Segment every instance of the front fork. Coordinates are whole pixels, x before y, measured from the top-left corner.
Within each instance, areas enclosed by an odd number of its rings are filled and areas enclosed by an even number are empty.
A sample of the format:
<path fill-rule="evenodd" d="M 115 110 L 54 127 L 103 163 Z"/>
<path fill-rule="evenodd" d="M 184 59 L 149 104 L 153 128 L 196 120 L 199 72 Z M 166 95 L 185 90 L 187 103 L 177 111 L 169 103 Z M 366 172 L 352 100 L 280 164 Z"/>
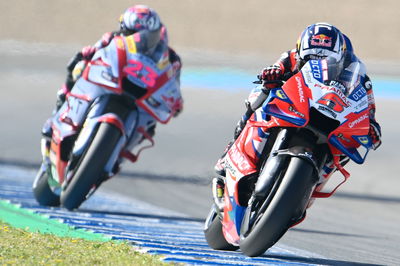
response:
<path fill-rule="evenodd" d="M 264 169 L 262 169 L 260 175 L 256 184 L 255 189 L 253 195 L 257 198 L 265 198 L 275 182 L 276 176 L 285 164 L 285 160 L 282 160 L 278 151 L 285 149 L 288 147 L 290 139 L 294 134 L 295 130 L 286 129 L 282 129 L 278 134 L 275 141 L 267 160 L 264 165 Z"/>
<path fill-rule="evenodd" d="M 296 146 L 292 147 L 289 145 L 292 138 L 296 133 L 296 129 L 283 129 L 278 134 L 269 156 L 264 165 L 264 167 L 261 171 L 253 193 L 249 201 L 248 206 L 253 209 L 261 209 L 261 211 L 267 207 L 268 203 L 269 202 L 264 200 L 267 198 L 277 181 L 277 179 L 283 171 L 291 157 L 299 157 L 306 161 L 313 166 L 314 170 L 315 184 L 318 181 L 319 165 L 311 149 L 304 146 Z M 324 159 L 326 159 L 326 153 Z"/>

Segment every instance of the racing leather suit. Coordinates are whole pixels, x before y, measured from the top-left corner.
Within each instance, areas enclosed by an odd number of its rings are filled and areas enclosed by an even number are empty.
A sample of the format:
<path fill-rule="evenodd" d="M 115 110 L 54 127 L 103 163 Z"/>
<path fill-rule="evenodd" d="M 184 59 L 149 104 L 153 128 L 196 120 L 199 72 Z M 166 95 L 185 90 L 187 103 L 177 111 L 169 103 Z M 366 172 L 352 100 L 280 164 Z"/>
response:
<path fill-rule="evenodd" d="M 216 173 L 221 176 L 225 176 L 224 158 L 230 147 L 240 134 L 245 126 L 247 121 L 251 116 L 264 102 L 267 98 L 272 84 L 268 84 L 268 86 L 264 86 L 265 90 L 260 90 L 257 88 L 253 89 L 245 102 L 246 109 L 245 113 L 238 122 L 234 134 L 234 139 L 227 146 L 222 155 L 217 162 L 214 168 Z M 369 134 L 372 140 L 374 151 L 381 145 L 381 129 L 379 124 L 376 120 L 375 115 L 376 110 L 374 97 L 372 87 L 372 82 L 365 72 L 362 82 L 367 92 L 370 124 Z M 283 53 L 273 66 L 280 68 L 283 79 L 286 80 L 298 72 L 305 63 L 299 60 L 296 49 L 291 50 Z M 358 61 L 361 62 L 354 54 L 350 40 L 346 36 L 347 51 L 344 57 L 344 68 L 352 62 Z M 332 164 L 329 171 L 333 172 Z M 257 77 L 261 79 L 262 74 Z"/>

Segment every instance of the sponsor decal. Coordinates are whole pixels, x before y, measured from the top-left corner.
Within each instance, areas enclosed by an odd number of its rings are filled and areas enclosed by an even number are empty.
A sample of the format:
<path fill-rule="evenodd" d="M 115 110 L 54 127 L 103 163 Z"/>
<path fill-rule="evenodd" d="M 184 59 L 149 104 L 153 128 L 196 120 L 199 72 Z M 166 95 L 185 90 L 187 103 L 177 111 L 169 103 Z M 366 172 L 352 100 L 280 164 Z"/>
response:
<path fill-rule="evenodd" d="M 367 107 L 368 103 L 368 101 L 366 100 L 362 100 L 364 101 L 361 101 L 358 105 L 354 107 L 356 110 L 361 109 L 363 109 Z"/>
<path fill-rule="evenodd" d="M 303 118 L 305 117 L 305 115 L 298 111 L 292 106 L 290 105 L 288 110 L 291 112 L 292 112 L 299 116 Z"/>
<path fill-rule="evenodd" d="M 332 37 L 327 36 L 323 34 L 319 34 L 317 35 L 313 35 L 311 38 L 311 45 L 315 46 L 326 47 L 332 47 Z"/>
<path fill-rule="evenodd" d="M 342 93 L 346 91 L 347 90 L 345 86 L 340 82 L 333 80 L 332 79 L 329 83 L 329 86 L 334 87 L 340 90 Z"/>
<path fill-rule="evenodd" d="M 306 83 L 307 85 L 311 83 L 312 83 L 311 74 L 310 76 L 310 71 L 308 70 L 306 71 L 303 72 L 304 79 L 305 77 Z"/>
<path fill-rule="evenodd" d="M 120 49 L 124 49 L 124 44 L 123 40 L 119 38 L 115 38 L 117 48 Z"/>
<path fill-rule="evenodd" d="M 301 103 L 305 102 L 304 91 L 302 84 L 302 79 L 299 77 L 297 76 L 295 77 L 297 84 L 299 96 L 299 100 Z"/>
<path fill-rule="evenodd" d="M 353 121 L 349 123 L 349 127 L 352 128 L 366 119 L 370 118 L 369 117 L 368 114 L 365 114 L 361 116 Z"/>
<path fill-rule="evenodd" d="M 130 36 L 126 38 L 128 50 L 130 53 L 135 54 L 137 52 L 136 48 L 136 44 L 134 40 L 132 35 L 130 35 Z"/>
<path fill-rule="evenodd" d="M 344 137 L 345 136 L 341 133 L 340 132 L 337 136 L 338 138 L 349 143 L 350 143 L 350 140 Z"/>
<path fill-rule="evenodd" d="M 287 99 L 288 97 L 286 95 L 283 91 L 283 90 L 280 89 L 276 91 L 276 93 L 277 97 L 283 100 Z"/>
<path fill-rule="evenodd" d="M 248 161 L 242 153 L 237 149 L 236 145 L 234 145 L 229 151 L 229 155 L 231 160 L 238 166 L 238 170 L 239 169 L 247 170 L 252 168 Z"/>
<path fill-rule="evenodd" d="M 322 73 L 320 63 L 320 61 L 316 60 L 310 60 L 311 67 L 312 73 L 314 78 L 320 81 L 322 80 Z"/>
<path fill-rule="evenodd" d="M 362 86 L 358 86 L 351 94 L 349 97 L 350 98 L 355 101 L 357 101 L 363 98 L 367 93 L 366 89 Z"/>
<path fill-rule="evenodd" d="M 235 176 L 236 174 L 236 169 L 228 162 L 225 164 L 225 168 L 231 172 L 231 175 Z"/>
<path fill-rule="evenodd" d="M 361 144 L 367 145 L 369 142 L 369 140 L 367 136 L 361 136 L 363 137 L 359 137 L 358 139 Z"/>
<path fill-rule="evenodd" d="M 325 111 L 329 113 L 333 118 L 336 118 L 337 116 L 337 114 L 332 110 L 324 106 L 320 105 L 319 107 L 318 105 L 318 110 Z"/>

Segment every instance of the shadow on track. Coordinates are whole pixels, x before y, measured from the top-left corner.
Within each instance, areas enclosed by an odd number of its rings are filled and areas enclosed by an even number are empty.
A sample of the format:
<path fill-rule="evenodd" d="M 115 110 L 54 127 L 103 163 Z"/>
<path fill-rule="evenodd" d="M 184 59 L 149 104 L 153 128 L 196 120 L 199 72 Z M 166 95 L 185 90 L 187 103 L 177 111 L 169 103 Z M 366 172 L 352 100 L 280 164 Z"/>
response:
<path fill-rule="evenodd" d="M 136 217 L 152 219 L 168 220 L 181 221 L 192 222 L 196 222 L 203 223 L 205 219 L 194 218 L 190 217 L 174 216 L 156 215 L 148 214 L 134 213 L 130 213 L 115 211 L 95 210 L 89 209 L 81 208 L 77 210 L 72 211 L 78 213 L 88 213 L 94 216 L 114 215 L 118 216 L 131 217 Z"/>
<path fill-rule="evenodd" d="M 332 232 L 317 230 L 303 229 L 297 228 L 293 228 L 289 230 L 292 231 L 294 231 L 302 233 L 311 234 L 331 235 L 336 236 L 347 237 L 366 238 L 372 238 L 369 236 L 354 234 L 350 234 L 344 233 Z M 372 237 L 375 238 L 379 238 L 377 237 Z"/>
<path fill-rule="evenodd" d="M 313 258 L 307 258 L 294 256 L 276 255 L 264 255 L 260 257 L 264 257 L 273 259 L 277 259 L 286 261 L 290 263 L 304 263 L 316 265 L 324 265 L 351 266 L 349 265 L 354 266 L 354 265 L 359 266 L 373 266 L 382 265 L 380 264 L 375 264 L 361 263 L 348 261 L 334 260 L 329 259 Z"/>
<path fill-rule="evenodd" d="M 190 184 L 207 186 L 211 184 L 211 178 L 206 177 L 194 176 L 180 176 L 172 174 L 161 174 L 145 172 L 139 172 L 131 171 L 127 172 L 123 171 L 113 178 L 124 178 L 135 179 L 152 180 L 170 182 L 185 183 Z M 333 197 L 341 198 L 345 198 L 351 200 L 371 201 L 387 203 L 400 203 L 400 197 L 391 197 L 380 195 L 369 195 L 356 193 L 346 192 L 336 192 Z M 0 159 L 0 165 L 11 166 L 15 166 L 27 169 L 39 169 L 40 165 L 39 163 L 34 163 L 20 160 L 12 159 Z"/>

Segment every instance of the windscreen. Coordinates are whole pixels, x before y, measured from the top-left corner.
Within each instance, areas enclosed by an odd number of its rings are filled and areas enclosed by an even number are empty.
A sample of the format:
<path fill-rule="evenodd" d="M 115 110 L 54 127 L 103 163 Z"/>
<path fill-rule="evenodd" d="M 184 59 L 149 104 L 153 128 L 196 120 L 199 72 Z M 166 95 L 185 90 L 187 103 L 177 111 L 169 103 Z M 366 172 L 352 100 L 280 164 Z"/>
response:
<path fill-rule="evenodd" d="M 351 94 L 352 91 L 360 85 L 361 76 L 364 72 L 363 66 L 360 61 L 356 60 L 352 62 L 346 66 L 342 62 L 338 62 L 333 58 L 329 57 L 324 59 L 326 66 L 327 76 L 325 76 L 324 83 L 328 83 L 328 84 L 336 82 L 340 84 L 343 89 L 343 93 L 347 96 Z"/>

